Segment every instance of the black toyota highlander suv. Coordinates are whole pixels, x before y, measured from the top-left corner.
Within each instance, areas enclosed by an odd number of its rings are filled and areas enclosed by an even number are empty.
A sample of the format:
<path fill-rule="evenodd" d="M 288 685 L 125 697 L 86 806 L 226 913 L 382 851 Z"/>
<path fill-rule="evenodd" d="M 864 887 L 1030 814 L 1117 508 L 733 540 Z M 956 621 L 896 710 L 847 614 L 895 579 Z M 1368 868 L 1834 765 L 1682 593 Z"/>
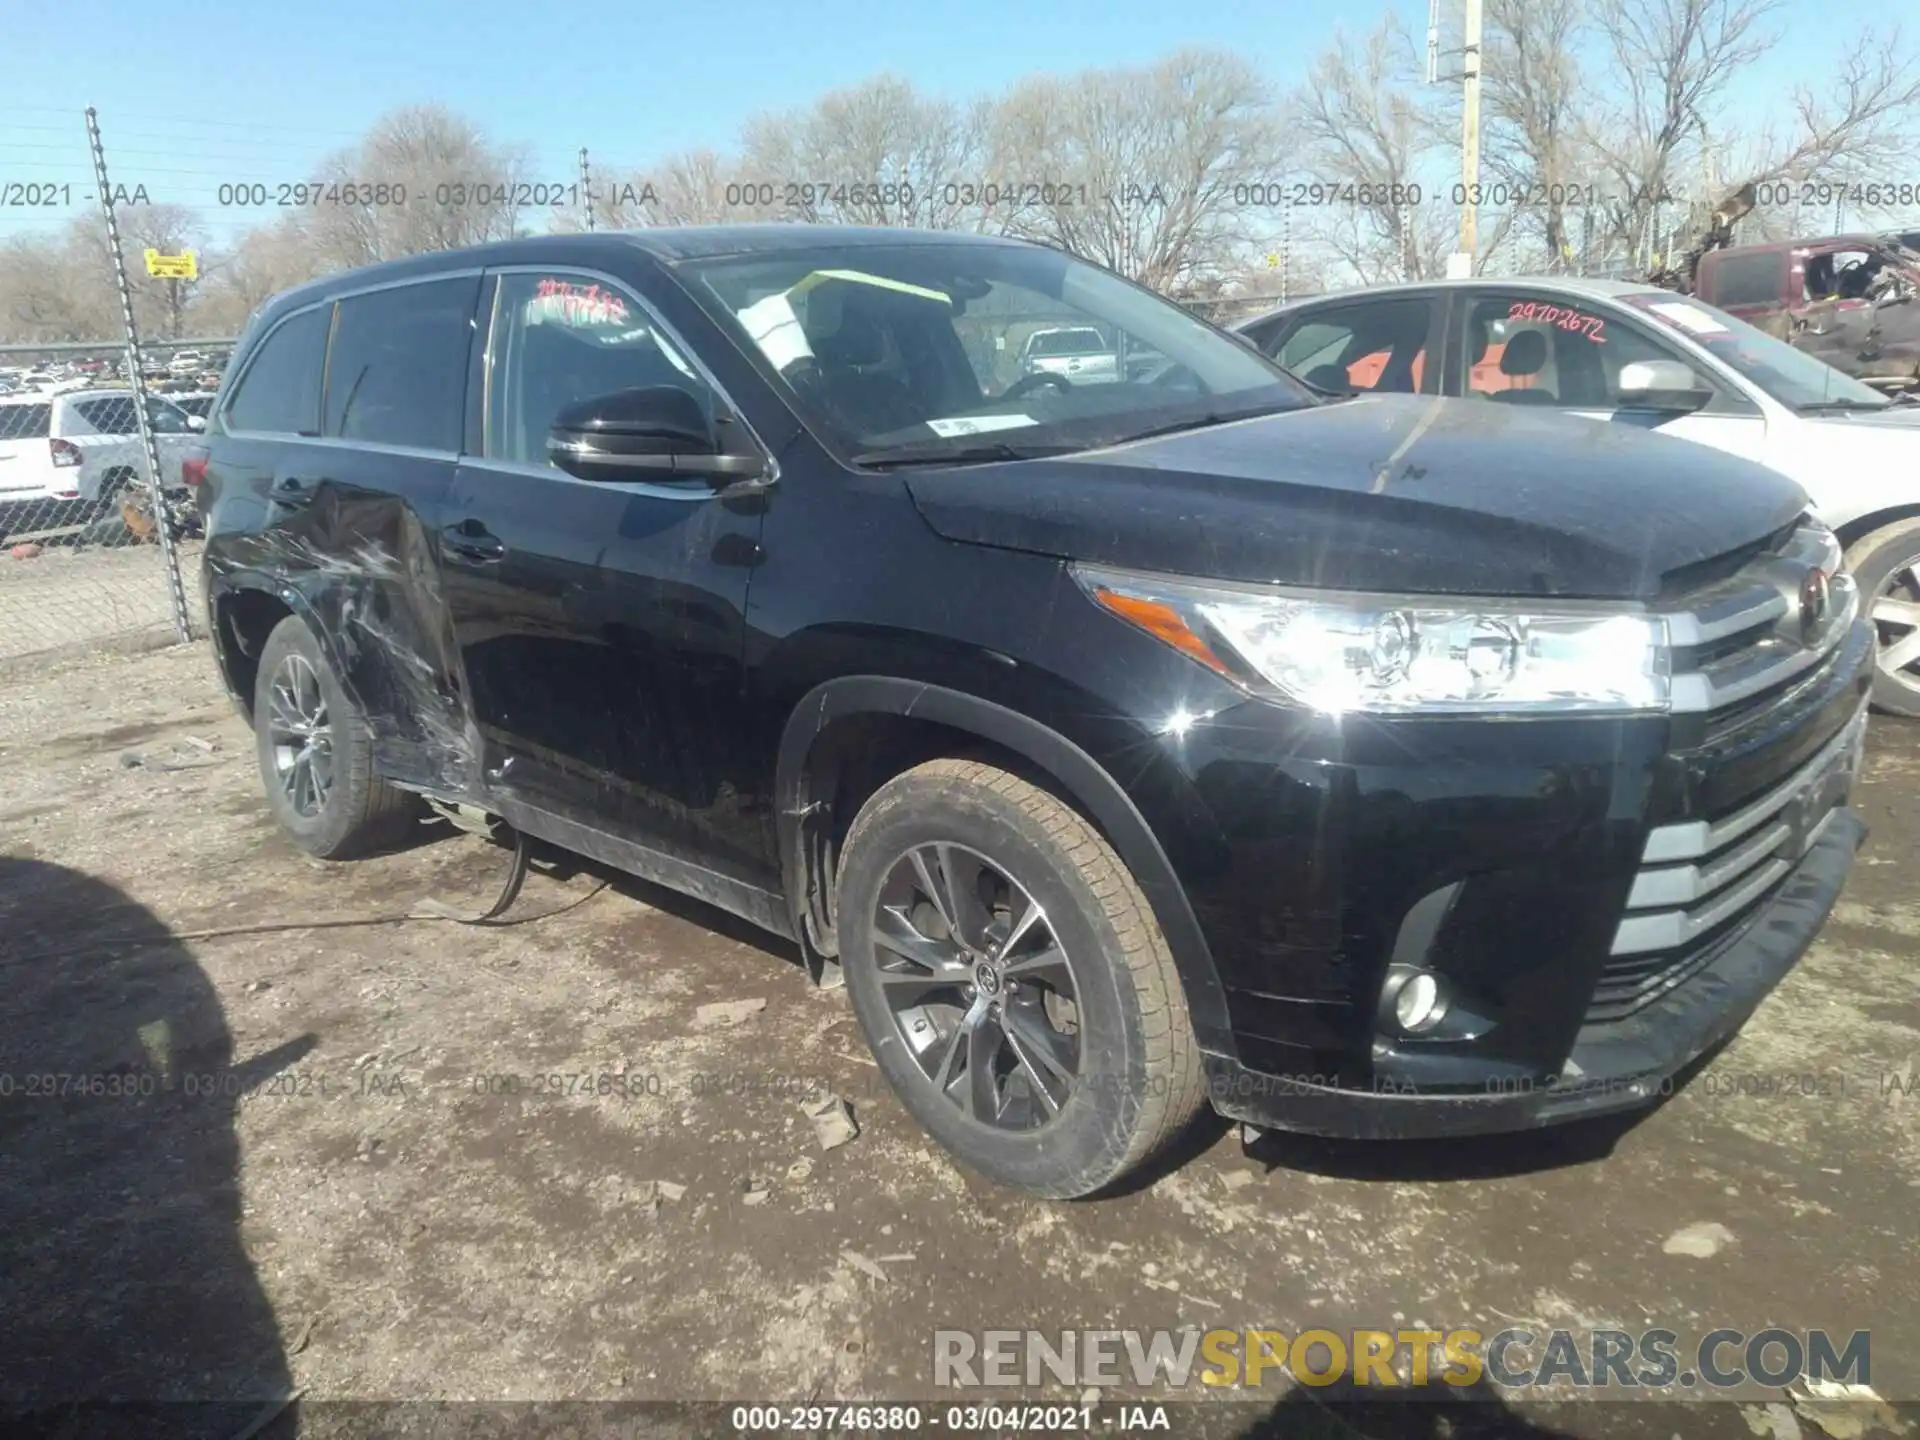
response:
<path fill-rule="evenodd" d="M 1872 641 L 1834 543 L 1789 482 L 1748 462 L 1618 425 L 1414 396 L 1319 397 L 1244 344 L 1106 271 L 1043 247 L 973 237 L 789 225 L 542 237 L 382 264 L 279 295 L 249 322 L 190 470 L 207 521 L 205 595 L 223 677 L 255 728 L 268 804 L 312 855 L 366 854 L 430 809 L 559 845 L 678 889 L 795 941 L 817 978 L 843 980 L 878 1065 L 924 1127 L 978 1171 L 1051 1197 L 1097 1192 L 1155 1155 L 1206 1104 L 1256 1125 L 1371 1138 L 1508 1130 L 1648 1103 L 1678 1070 L 1734 1031 L 1807 947 L 1838 893 L 1863 830 L 1845 803 L 1860 760 Z M 1020 369 L 1027 335 L 1088 326 L 1164 363 L 1100 386 Z"/>

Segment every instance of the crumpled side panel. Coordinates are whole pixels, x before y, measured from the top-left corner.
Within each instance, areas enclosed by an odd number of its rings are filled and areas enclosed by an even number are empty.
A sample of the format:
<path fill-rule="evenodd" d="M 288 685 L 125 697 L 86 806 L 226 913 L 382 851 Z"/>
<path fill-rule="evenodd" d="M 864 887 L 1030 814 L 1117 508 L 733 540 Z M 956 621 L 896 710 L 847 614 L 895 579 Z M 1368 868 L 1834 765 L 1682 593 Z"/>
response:
<path fill-rule="evenodd" d="M 309 622 L 327 650 L 337 673 L 368 718 L 375 735 L 376 766 L 387 779 L 449 798 L 478 800 L 482 790 L 482 749 L 429 535 L 411 506 L 396 496 L 324 488 L 297 517 L 209 549 L 210 582 L 219 587 L 263 589 L 278 596 Z"/>

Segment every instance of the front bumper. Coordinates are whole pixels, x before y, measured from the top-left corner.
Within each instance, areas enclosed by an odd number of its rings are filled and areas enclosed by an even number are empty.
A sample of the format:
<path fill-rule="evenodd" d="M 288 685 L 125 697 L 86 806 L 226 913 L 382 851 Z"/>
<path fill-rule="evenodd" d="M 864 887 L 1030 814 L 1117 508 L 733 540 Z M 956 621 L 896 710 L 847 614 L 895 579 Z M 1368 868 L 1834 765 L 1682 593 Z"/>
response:
<path fill-rule="evenodd" d="M 1820 666 L 1759 706 L 1730 717 L 1529 722 L 1309 721 L 1273 709 L 1229 711 L 1184 741 L 1185 772 L 1219 839 L 1183 877 L 1220 977 L 1230 1033 L 1206 1047 L 1216 1109 L 1255 1125 L 1361 1138 L 1503 1131 L 1644 1105 L 1671 1087 L 1672 1077 L 1734 1032 L 1811 943 L 1839 892 L 1865 829 L 1847 805 L 1861 761 L 1873 657 L 1872 628 L 1859 622 Z M 1441 978 L 1454 1003 L 1437 1030 L 1407 1036 L 1380 1009 L 1389 966 L 1410 966 Z"/>
<path fill-rule="evenodd" d="M 1422 1094 L 1387 1079 L 1365 1089 L 1314 1084 L 1310 1078 L 1262 1073 L 1220 1054 L 1207 1056 L 1211 1099 L 1222 1115 L 1249 1123 L 1314 1134 L 1369 1139 L 1453 1136 L 1519 1130 L 1643 1107 L 1671 1092 L 1675 1075 L 1736 1032 L 1809 946 L 1838 898 L 1866 827 L 1851 810 L 1836 810 L 1809 852 L 1731 945 L 1664 997 L 1625 1019 L 1582 1026 L 1562 1072 L 1541 1080 L 1504 1073 L 1489 1077 L 1483 1093 Z"/>

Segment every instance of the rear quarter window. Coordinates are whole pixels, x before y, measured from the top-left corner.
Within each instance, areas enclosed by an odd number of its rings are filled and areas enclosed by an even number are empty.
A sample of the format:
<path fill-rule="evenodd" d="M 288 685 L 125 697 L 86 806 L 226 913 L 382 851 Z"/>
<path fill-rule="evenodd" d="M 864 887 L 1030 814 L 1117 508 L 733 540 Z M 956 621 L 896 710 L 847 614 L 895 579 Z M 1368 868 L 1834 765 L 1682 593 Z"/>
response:
<path fill-rule="evenodd" d="M 51 406 L 44 404 L 19 405 L 0 404 L 0 441 L 49 437 L 51 423 Z"/>
<path fill-rule="evenodd" d="M 291 317 L 270 333 L 247 364 L 235 394 L 226 407 L 228 427 L 233 430 L 318 435 L 320 396 L 327 332 L 333 308 L 326 305 Z"/>
<path fill-rule="evenodd" d="M 125 435 L 136 433 L 137 425 L 131 397 L 110 397 L 84 401 L 75 407 L 80 417 L 96 434 Z"/>

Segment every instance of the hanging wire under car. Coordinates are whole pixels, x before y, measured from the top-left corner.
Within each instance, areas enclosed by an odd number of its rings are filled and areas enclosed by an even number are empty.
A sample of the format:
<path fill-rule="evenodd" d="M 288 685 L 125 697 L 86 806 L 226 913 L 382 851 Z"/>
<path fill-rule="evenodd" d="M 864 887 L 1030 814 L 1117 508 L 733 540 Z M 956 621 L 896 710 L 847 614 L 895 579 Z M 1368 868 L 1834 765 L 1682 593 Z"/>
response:
<path fill-rule="evenodd" d="M 577 908 L 608 888 L 611 882 L 603 879 L 584 894 L 544 911 L 513 918 L 502 918 L 518 897 L 531 867 L 532 840 L 517 829 L 513 834 L 513 854 L 507 876 L 493 902 L 479 913 L 464 913 L 445 902 L 429 897 L 416 909 L 399 914 L 320 920 L 292 921 L 218 927 L 193 931 L 170 931 L 166 937 L 169 941 L 192 941 L 309 930 L 327 930 L 403 924 L 418 921 L 436 921 L 491 928 L 515 927 L 549 919 Z M 40 952 L 34 958 L 38 960 L 58 959 L 96 952 L 103 940 L 96 938 L 85 945 L 65 950 Z M 128 937 L 144 944 L 147 937 Z"/>

